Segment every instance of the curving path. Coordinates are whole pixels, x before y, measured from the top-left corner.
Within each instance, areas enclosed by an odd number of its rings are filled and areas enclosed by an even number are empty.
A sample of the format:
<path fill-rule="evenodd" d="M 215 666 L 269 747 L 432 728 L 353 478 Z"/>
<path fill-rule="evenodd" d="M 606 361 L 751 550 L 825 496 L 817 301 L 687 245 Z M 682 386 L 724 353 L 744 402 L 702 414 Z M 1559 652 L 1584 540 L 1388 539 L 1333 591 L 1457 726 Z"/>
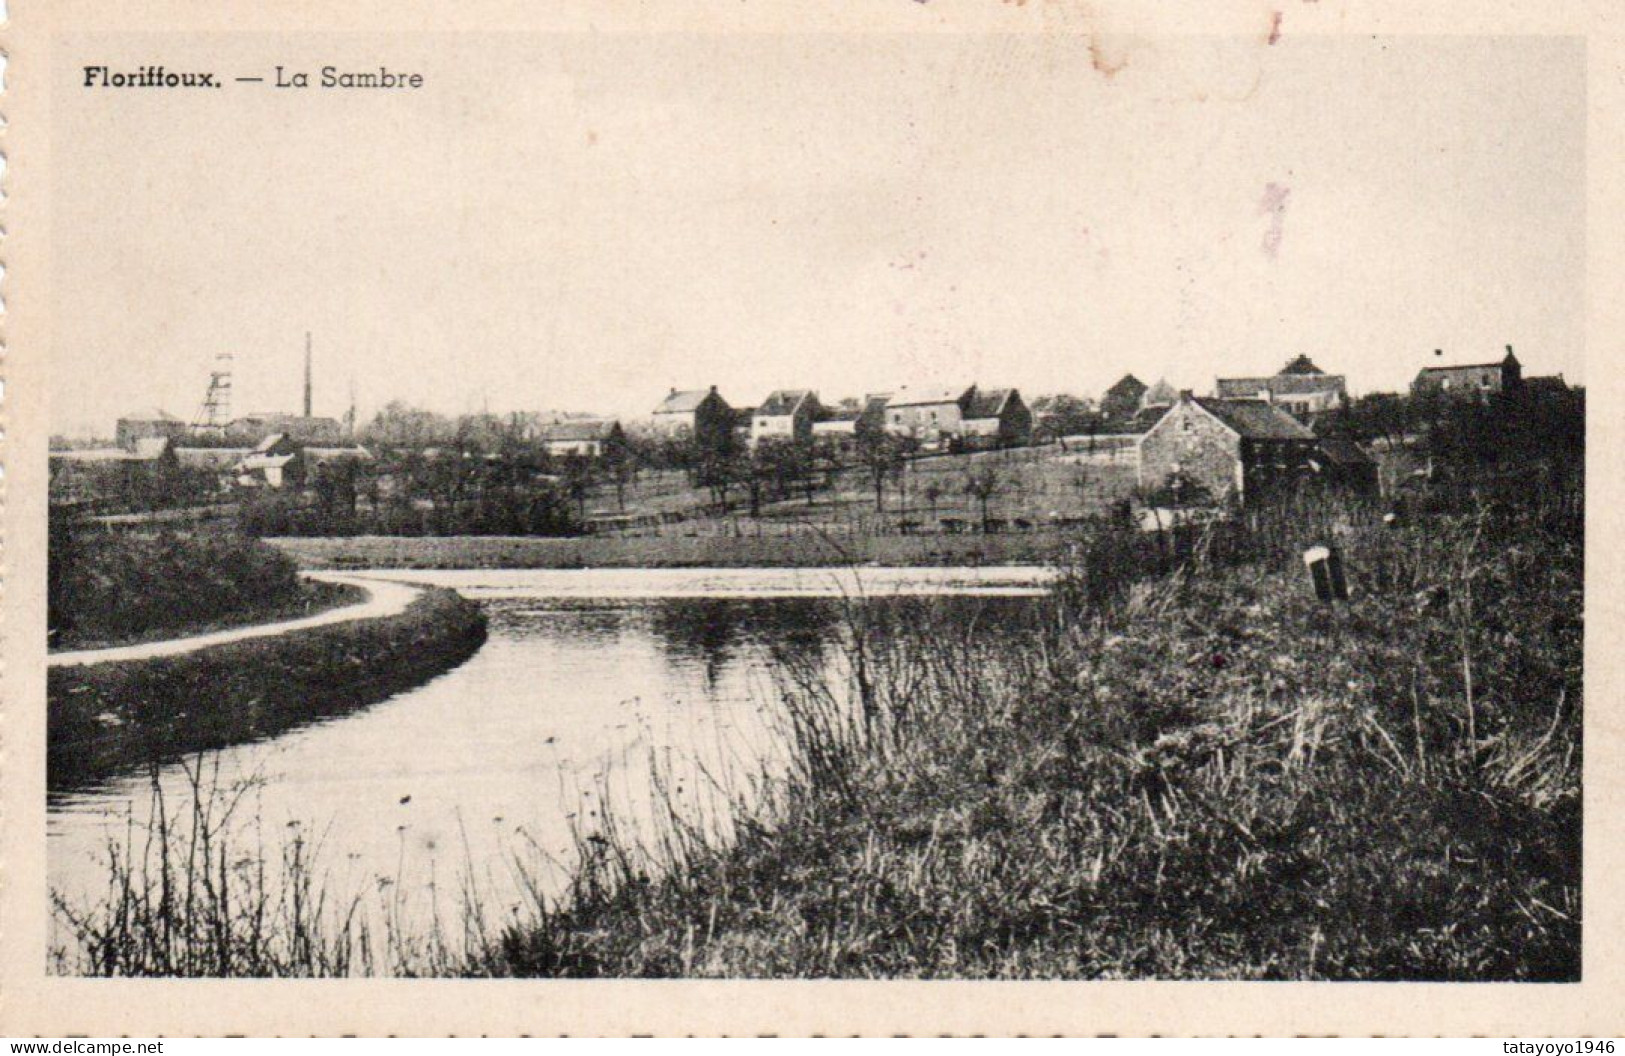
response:
<path fill-rule="evenodd" d="M 305 573 L 311 579 L 357 586 L 368 592 L 367 600 L 328 610 L 312 616 L 263 624 L 250 625 L 199 635 L 117 647 L 59 652 L 48 655 L 48 667 L 79 666 L 108 662 L 138 660 L 177 655 L 231 642 L 278 635 L 293 631 L 364 619 L 396 615 L 404 610 L 421 591 L 418 587 L 391 581 L 367 579 L 334 573 Z"/>

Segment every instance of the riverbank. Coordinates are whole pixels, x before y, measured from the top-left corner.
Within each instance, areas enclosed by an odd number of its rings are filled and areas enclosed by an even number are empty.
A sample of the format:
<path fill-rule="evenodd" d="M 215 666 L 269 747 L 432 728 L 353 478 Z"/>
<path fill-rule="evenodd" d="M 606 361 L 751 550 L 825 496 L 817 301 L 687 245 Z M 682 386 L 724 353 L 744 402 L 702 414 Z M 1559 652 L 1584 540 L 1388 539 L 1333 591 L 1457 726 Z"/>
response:
<path fill-rule="evenodd" d="M 1006 565 L 1043 565 L 1052 563 L 1078 535 L 1073 530 L 1039 529 L 1024 532 L 911 535 L 826 535 L 811 531 L 767 535 L 523 537 L 282 537 L 266 539 L 306 569 L 502 569 L 820 567 L 857 564 L 898 567 Z"/>
<path fill-rule="evenodd" d="M 675 821 L 660 851 L 640 854 L 609 822 L 580 840 L 580 864 L 568 893 L 465 966 L 470 974 L 608 977 L 1107 978 L 1575 981 L 1580 968 L 1583 545 L 1568 507 L 1531 495 L 1528 510 L 1440 517 L 1396 530 L 1357 510 L 1274 524 L 1193 555 L 1173 577 L 1127 583 L 1118 553 L 1095 552 L 1058 585 L 1053 629 L 1021 643 L 947 624 L 879 628 L 853 645 L 866 660 L 861 723 L 834 716 L 816 694 L 787 697 L 800 757 L 789 783 L 724 845 Z M 1331 607 L 1314 598 L 1299 557 L 1305 543 L 1335 533 L 1354 576 L 1354 598 Z"/>
<path fill-rule="evenodd" d="M 315 582 L 300 576 L 294 563 L 276 549 L 222 530 L 183 532 L 165 530 L 142 534 L 115 534 L 85 529 L 82 523 L 64 519 L 53 523 L 50 547 L 49 642 L 52 653 L 92 650 L 215 633 L 226 629 L 306 617 L 359 600 L 359 591 L 341 584 Z"/>
<path fill-rule="evenodd" d="M 129 768 L 270 736 L 302 723 L 370 705 L 460 663 L 481 646 L 485 636 L 485 618 L 477 605 L 448 590 L 430 589 L 394 615 L 331 624 L 208 647 L 179 655 L 52 668 L 48 671 L 48 785 L 54 790 L 77 787 Z"/>

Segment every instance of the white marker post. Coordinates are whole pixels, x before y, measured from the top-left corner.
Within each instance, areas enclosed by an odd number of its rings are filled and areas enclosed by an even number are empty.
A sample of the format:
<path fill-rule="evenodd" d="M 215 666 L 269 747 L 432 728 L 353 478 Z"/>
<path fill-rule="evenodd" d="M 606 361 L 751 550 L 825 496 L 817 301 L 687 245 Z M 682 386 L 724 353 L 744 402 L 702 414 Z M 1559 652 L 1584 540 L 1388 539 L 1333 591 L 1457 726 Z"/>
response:
<path fill-rule="evenodd" d="M 1316 595 L 1323 602 L 1348 601 L 1347 585 L 1340 556 L 1333 548 L 1326 546 L 1314 546 L 1304 552 L 1303 559 L 1311 575 Z"/>

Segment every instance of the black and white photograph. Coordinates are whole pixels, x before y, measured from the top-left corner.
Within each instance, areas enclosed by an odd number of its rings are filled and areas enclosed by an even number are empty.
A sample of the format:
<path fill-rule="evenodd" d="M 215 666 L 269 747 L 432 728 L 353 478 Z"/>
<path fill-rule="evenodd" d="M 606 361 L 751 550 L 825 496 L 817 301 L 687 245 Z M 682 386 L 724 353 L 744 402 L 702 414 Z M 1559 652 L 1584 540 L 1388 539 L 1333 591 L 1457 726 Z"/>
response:
<path fill-rule="evenodd" d="M 46 979 L 657 980 L 1584 984 L 1592 950 L 1586 769 L 1587 449 L 1588 294 L 1588 47 L 1582 35 L 1334 31 L 1315 0 L 1259 8 L 1243 33 L 1102 33 L 1015 0 L 998 17 L 1057 19 L 1047 31 L 944 30 L 955 8 L 918 0 L 918 32 L 651 30 L 322 32 L 257 16 L 239 30 L 175 33 L 58 28 L 34 60 L 50 168 L 29 186 L 50 216 L 6 286 L 50 315 L 41 364 L 41 699 L 7 697 L 40 728 L 40 947 L 28 961 Z"/>

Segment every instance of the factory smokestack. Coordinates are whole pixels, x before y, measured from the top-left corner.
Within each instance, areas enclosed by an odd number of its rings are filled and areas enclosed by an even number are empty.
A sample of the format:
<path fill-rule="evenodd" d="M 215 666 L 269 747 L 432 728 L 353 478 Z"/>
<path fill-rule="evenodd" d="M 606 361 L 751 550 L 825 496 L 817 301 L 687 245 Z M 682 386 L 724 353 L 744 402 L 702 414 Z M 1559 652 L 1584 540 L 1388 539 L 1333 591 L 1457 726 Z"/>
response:
<path fill-rule="evenodd" d="M 304 386 L 303 415 L 307 418 L 312 417 L 312 357 L 311 334 L 307 331 L 306 338 L 306 348 L 304 370 Z"/>

